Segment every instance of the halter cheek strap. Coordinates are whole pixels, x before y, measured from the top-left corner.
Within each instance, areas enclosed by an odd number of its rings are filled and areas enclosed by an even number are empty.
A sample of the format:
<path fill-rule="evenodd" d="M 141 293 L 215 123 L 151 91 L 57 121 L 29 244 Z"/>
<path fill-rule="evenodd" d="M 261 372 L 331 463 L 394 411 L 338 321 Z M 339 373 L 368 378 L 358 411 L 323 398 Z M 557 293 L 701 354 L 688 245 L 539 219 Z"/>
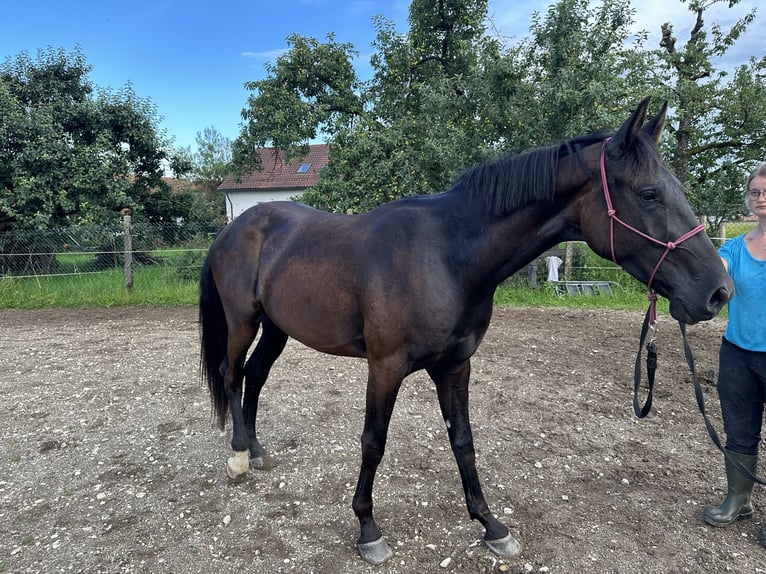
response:
<path fill-rule="evenodd" d="M 633 227 L 618 217 L 612 203 L 609 190 L 605 166 L 606 147 L 610 137 L 603 141 L 600 157 L 600 171 L 608 215 L 610 219 L 610 245 L 612 261 L 618 264 L 615 253 L 614 230 L 615 221 L 629 230 L 652 242 L 665 247 L 665 250 L 653 270 L 647 283 L 648 297 L 650 302 L 649 317 L 650 327 L 656 323 L 656 294 L 652 288 L 652 284 L 658 270 L 670 251 L 674 250 L 679 244 L 705 229 L 704 225 L 699 225 L 674 241 L 663 242 Z"/>

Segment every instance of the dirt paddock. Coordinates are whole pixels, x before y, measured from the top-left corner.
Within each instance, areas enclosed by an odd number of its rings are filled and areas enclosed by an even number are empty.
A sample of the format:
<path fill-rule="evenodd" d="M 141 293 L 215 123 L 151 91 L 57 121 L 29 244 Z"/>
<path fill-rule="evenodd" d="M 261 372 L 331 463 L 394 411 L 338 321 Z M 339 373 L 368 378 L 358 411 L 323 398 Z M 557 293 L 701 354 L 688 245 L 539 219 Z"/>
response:
<path fill-rule="evenodd" d="M 274 368 L 261 400 L 260 438 L 274 459 L 270 470 L 251 471 L 244 483 L 229 484 L 224 472 L 229 436 L 212 427 L 207 391 L 199 385 L 196 309 L 123 308 L 107 310 L 0 310 L 0 572 L 167 573 L 262 572 L 349 573 L 472 572 L 551 573 L 766 572 L 766 550 L 757 544 L 758 532 L 766 519 L 764 491 L 755 489 L 756 518 L 725 529 L 712 529 L 700 520 L 704 505 L 721 500 L 725 490 L 721 458 L 708 438 L 695 403 L 676 325 L 667 316 L 661 319 L 659 368 L 654 411 L 642 421 L 632 415 L 632 371 L 642 314 L 601 310 L 497 308 L 488 334 L 473 361 L 471 408 L 480 475 L 489 505 L 524 545 L 520 556 L 501 560 L 480 543 L 481 527 L 468 519 L 459 479 L 431 383 L 420 373 L 405 381 L 392 421 L 387 451 L 375 485 L 376 516 L 395 553 L 391 561 L 377 568 L 363 563 L 353 547 L 359 528 L 350 506 L 358 472 L 366 367 L 365 362 L 322 355 L 292 342 Z M 708 406 L 720 430 L 713 382 L 723 320 L 690 327 L 690 338 L 706 388 Z"/>

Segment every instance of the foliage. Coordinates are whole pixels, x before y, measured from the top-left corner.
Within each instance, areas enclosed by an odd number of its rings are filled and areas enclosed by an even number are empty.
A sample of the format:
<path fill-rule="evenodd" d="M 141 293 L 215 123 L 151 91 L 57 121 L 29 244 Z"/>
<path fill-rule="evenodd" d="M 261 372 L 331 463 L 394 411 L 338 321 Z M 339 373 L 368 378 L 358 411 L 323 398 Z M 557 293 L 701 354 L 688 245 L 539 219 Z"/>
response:
<path fill-rule="evenodd" d="M 550 9 L 544 21 L 535 15 L 532 40 L 510 50 L 486 34 L 487 3 L 461 0 L 430 1 L 416 0 L 410 6 L 410 32 L 397 34 L 392 23 L 379 16 L 375 20 L 377 32 L 372 59 L 373 78 L 363 86 L 358 100 L 339 92 L 334 97 L 351 105 L 336 107 L 336 121 L 321 126 L 331 139 L 330 163 L 317 185 L 302 196 L 305 202 L 327 210 L 360 212 L 405 195 L 436 193 L 446 189 L 461 170 L 503 150 L 543 144 L 622 121 L 626 106 L 634 104 L 636 88 L 635 70 L 646 64 L 639 54 L 640 38 L 632 49 L 624 46 L 632 13 L 624 2 L 610 0 L 597 10 L 590 10 L 588 1 L 562 0 Z M 258 94 L 251 96 L 243 116 L 248 122 L 239 141 L 251 141 L 256 133 L 258 142 L 300 150 L 299 145 L 317 134 L 319 123 L 308 114 L 289 114 L 300 129 L 274 125 L 273 114 L 266 116 L 276 102 L 293 102 L 301 110 L 324 109 L 321 98 L 312 96 L 295 77 L 295 69 L 305 58 L 304 45 L 312 45 L 316 63 L 334 79 L 323 83 L 328 90 L 340 85 L 349 64 L 331 42 L 326 47 L 336 58 L 323 61 L 317 42 L 290 37 L 295 47 L 269 67 L 270 79 L 248 85 Z"/>
<path fill-rule="evenodd" d="M 172 209 L 151 209 L 153 191 L 162 188 L 162 162 L 168 159 L 163 135 L 159 132 L 156 108 L 150 101 L 138 98 L 129 85 L 117 91 L 103 90 L 96 92 L 87 77 L 90 67 L 78 49 L 71 54 L 50 48 L 38 52 L 36 61 L 24 52 L 13 58 L 8 58 L 0 67 L 0 213 L 7 227 L 40 229 L 75 223 L 111 221 L 120 209 L 129 208 L 150 218 L 168 219 L 175 216 Z"/>
<path fill-rule="evenodd" d="M 540 145 L 601 129 L 609 129 L 623 122 L 627 111 L 636 105 L 638 97 L 652 92 L 645 76 L 651 62 L 642 48 L 647 35 L 643 32 L 629 42 L 635 10 L 625 0 L 607 0 L 594 6 L 587 0 L 560 0 L 549 7 L 544 17 L 539 13 L 533 13 L 529 39 L 522 40 L 515 65 L 525 70 L 523 100 L 515 102 L 522 112 L 517 123 L 518 130 L 529 144 Z"/>
<path fill-rule="evenodd" d="M 670 100 L 670 144 L 666 146 L 672 167 L 685 183 L 695 211 L 715 216 L 713 222 L 734 217 L 741 211 L 740 183 L 743 169 L 761 155 L 766 126 L 766 92 L 763 88 L 764 59 L 750 61 L 729 77 L 715 65 L 754 20 L 751 12 L 726 31 L 714 24 L 707 33 L 702 15 L 714 4 L 726 1 L 732 8 L 739 0 L 682 0 L 698 18 L 686 45 L 677 50 L 671 24 L 664 24 L 661 50 L 645 49 L 646 31 L 630 35 L 635 12 L 628 0 L 607 0 L 595 4 L 586 0 L 559 0 L 544 13 L 534 13 L 529 37 L 507 47 L 486 33 L 487 2 L 414 0 L 410 5 L 409 32 L 398 33 L 391 22 L 378 15 L 374 21 L 377 31 L 371 62 L 373 77 L 363 84 L 356 79 L 350 62 L 356 53 L 351 45 L 336 43 L 332 35 L 325 44 L 295 35 L 287 38 L 291 49 L 268 68 L 269 78 L 247 85 L 253 91 L 243 112 L 244 130 L 235 143 L 242 165 L 255 146 L 272 145 L 298 155 L 307 142 L 323 134 L 330 142 L 330 163 L 317 185 L 303 196 L 303 201 L 327 210 L 360 212 L 405 195 L 440 192 L 448 187 L 460 169 L 503 151 L 548 144 L 571 136 L 617 126 L 640 97 L 647 94 Z"/>
<path fill-rule="evenodd" d="M 206 127 L 202 132 L 197 132 L 196 137 L 197 151 L 192 157 L 192 167 L 193 181 L 200 186 L 209 194 L 214 194 L 220 184 L 224 181 L 231 171 L 232 153 L 232 141 L 223 136 L 215 127 Z"/>
<path fill-rule="evenodd" d="M 254 150 L 269 143 L 279 149 L 285 150 L 287 159 L 307 152 L 306 142 L 315 138 L 321 130 L 331 132 L 340 127 L 352 117 L 362 112 L 362 101 L 356 93 L 359 84 L 351 62 L 356 53 L 350 44 L 336 43 L 333 33 L 328 35 L 326 43 L 320 44 L 317 40 L 293 34 L 287 38 L 288 52 L 278 58 L 275 65 L 267 67 L 269 74 L 268 79 L 246 83 L 246 88 L 259 94 L 248 98 L 248 107 L 241 112 L 246 124 L 233 146 L 234 164 L 240 174 L 259 166 L 252 163 L 258 159 Z"/>
<path fill-rule="evenodd" d="M 670 164 L 677 176 L 685 185 L 687 195 L 696 213 L 707 215 L 711 224 L 710 235 L 718 236 L 721 222 L 736 218 L 744 209 L 742 198 L 745 175 L 758 163 L 763 161 L 763 142 L 766 137 L 766 86 L 763 81 L 766 71 L 766 57 L 754 58 L 736 68 L 731 76 L 714 66 L 736 42 L 755 18 L 754 10 L 736 21 L 727 31 L 715 24 L 706 27 L 705 12 L 714 5 L 724 2 L 733 8 L 740 0 L 690 0 L 687 7 L 694 15 L 694 24 L 685 43 L 680 48 L 671 23 L 663 23 L 661 49 L 656 53 L 658 74 L 653 81 L 658 85 L 667 86 L 665 94 L 673 110 L 670 126 L 672 151 Z"/>
<path fill-rule="evenodd" d="M 25 52 L 0 64 L 0 271 L 21 274 L 58 272 L 62 265 L 56 255 L 83 226 L 108 226 L 120 223 L 122 210 L 130 209 L 135 225 L 148 222 L 178 225 L 192 222 L 223 221 L 225 210 L 222 197 L 209 198 L 191 185 L 163 180 L 164 164 L 168 162 L 179 172 L 188 168 L 182 155 L 172 153 L 159 126 L 157 111 L 152 102 L 137 97 L 129 85 L 116 91 L 94 88 L 87 77 L 90 67 L 78 49 L 71 53 L 50 48 L 39 52 L 35 61 Z M 102 265 L 113 265 L 116 259 L 108 256 L 118 238 L 113 232 L 91 249 L 102 254 Z M 60 237 L 53 247 L 44 244 L 34 230 L 51 230 Z M 141 258 L 140 246 L 135 257 Z"/>
<path fill-rule="evenodd" d="M 336 44 L 331 36 L 326 44 L 294 36 L 288 39 L 292 48 L 269 69 L 269 79 L 247 85 L 254 92 L 243 115 L 248 123 L 234 148 L 243 149 L 248 142 L 270 143 L 298 154 L 303 144 L 321 131 L 332 134 L 329 168 L 323 170 L 318 185 L 303 196 L 304 201 L 332 211 L 365 211 L 386 201 L 406 195 L 438 192 L 446 188 L 459 170 L 489 154 L 489 144 L 500 137 L 484 109 L 498 96 L 498 89 L 486 89 L 485 74 L 503 75 L 504 71 L 493 68 L 499 57 L 498 44 L 483 37 L 486 2 L 443 1 L 437 3 L 419 0 L 410 4 L 411 35 L 396 34 L 392 23 L 381 17 L 376 18 L 376 52 L 371 62 L 375 72 L 373 78 L 361 87 L 352 72 L 350 57 L 354 54 L 349 46 Z M 321 69 L 321 83 L 305 81 L 302 72 Z"/>

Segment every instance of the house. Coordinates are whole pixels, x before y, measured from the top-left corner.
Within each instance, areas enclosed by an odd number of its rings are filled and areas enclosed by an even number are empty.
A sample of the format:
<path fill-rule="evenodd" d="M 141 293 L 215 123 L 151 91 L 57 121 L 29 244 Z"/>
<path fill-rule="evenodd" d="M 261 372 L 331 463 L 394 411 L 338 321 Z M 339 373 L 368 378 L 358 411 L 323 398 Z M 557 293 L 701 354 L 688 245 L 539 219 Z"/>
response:
<path fill-rule="evenodd" d="M 260 159 L 262 169 L 255 171 L 238 181 L 231 175 L 217 188 L 226 195 L 227 216 L 230 221 L 253 205 L 265 202 L 279 200 L 288 200 L 301 195 L 318 181 L 320 170 L 327 165 L 329 148 L 327 144 L 309 145 L 308 154 L 302 157 L 295 157 L 285 163 L 284 153 L 270 148 L 261 148 L 256 151 Z"/>

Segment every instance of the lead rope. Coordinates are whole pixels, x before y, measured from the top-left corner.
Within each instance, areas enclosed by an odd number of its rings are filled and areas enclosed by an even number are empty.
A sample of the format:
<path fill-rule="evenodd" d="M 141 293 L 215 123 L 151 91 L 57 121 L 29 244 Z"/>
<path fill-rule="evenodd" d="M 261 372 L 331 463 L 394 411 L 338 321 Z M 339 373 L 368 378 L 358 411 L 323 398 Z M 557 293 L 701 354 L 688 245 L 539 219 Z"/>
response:
<path fill-rule="evenodd" d="M 612 260 L 617 264 L 614 248 L 614 225 L 615 221 L 627 229 L 655 243 L 664 246 L 665 250 L 651 273 L 647 286 L 649 305 L 642 327 L 638 351 L 634 367 L 634 393 L 633 404 L 635 415 L 639 418 L 645 418 L 652 408 L 653 390 L 657 365 L 656 329 L 656 308 L 657 294 L 650 288 L 658 270 L 670 251 L 674 249 L 681 243 L 705 229 L 705 225 L 699 225 L 680 237 L 674 242 L 662 242 L 646 234 L 626 223 L 617 216 L 609 193 L 605 167 L 605 154 L 606 146 L 610 138 L 606 138 L 602 144 L 600 163 L 601 176 L 607 210 L 610 220 L 610 244 Z M 685 324 L 679 321 L 679 325 L 683 338 L 684 354 L 692 376 L 697 403 L 704 420 L 706 428 L 714 444 L 743 476 L 765 486 L 765 481 L 752 473 L 726 451 L 715 429 L 707 416 L 702 389 L 697 376 L 693 355 L 687 339 Z M 641 357 L 645 341 L 647 348 L 646 359 L 648 392 L 645 404 L 641 407 L 638 398 L 641 381 Z"/>
<path fill-rule="evenodd" d="M 652 284 L 657 272 L 669 253 L 683 242 L 704 230 L 705 226 L 701 224 L 684 234 L 674 241 L 663 242 L 635 228 L 618 217 L 611 201 L 605 167 L 606 146 L 610 138 L 606 138 L 602 144 L 600 159 L 600 168 L 602 184 L 608 215 L 610 219 L 610 248 L 613 262 L 618 264 L 615 253 L 614 236 L 614 223 L 618 223 L 627 229 L 652 242 L 666 248 L 651 273 L 647 285 L 647 296 L 649 305 L 642 329 L 639 348 L 634 369 L 634 412 L 638 418 L 644 418 L 650 411 L 652 402 L 654 381 L 657 366 L 656 325 L 657 320 L 656 311 L 657 295 L 652 288 Z M 641 380 L 641 366 L 640 361 L 644 344 L 649 333 L 649 340 L 647 344 L 647 363 L 648 395 L 644 406 L 640 407 L 638 400 Z"/>

